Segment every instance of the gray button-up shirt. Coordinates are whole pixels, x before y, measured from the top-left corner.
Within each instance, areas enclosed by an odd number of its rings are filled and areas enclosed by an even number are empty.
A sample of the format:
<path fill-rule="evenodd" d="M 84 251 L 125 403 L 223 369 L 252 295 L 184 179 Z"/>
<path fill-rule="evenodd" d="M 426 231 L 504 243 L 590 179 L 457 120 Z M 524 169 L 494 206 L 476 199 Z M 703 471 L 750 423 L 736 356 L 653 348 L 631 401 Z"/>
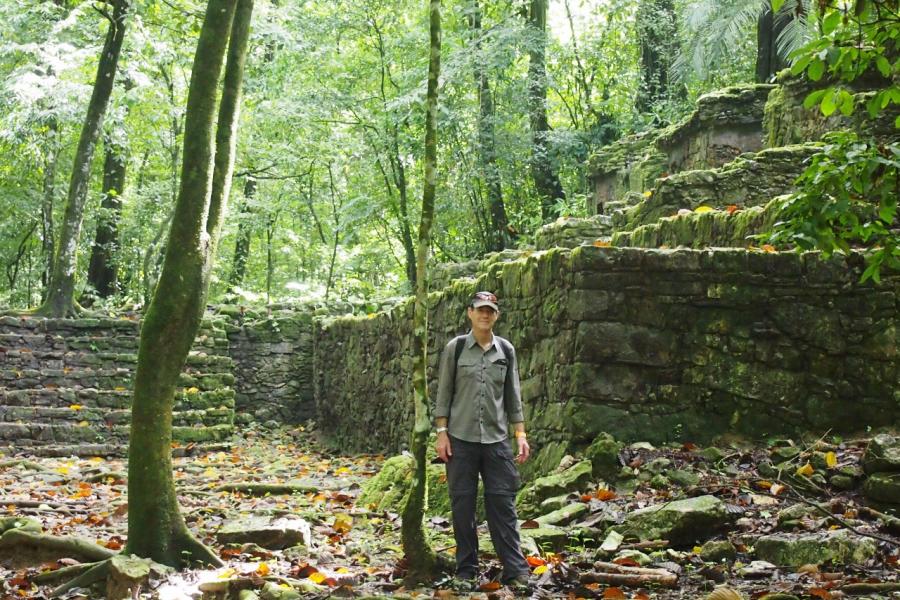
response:
<path fill-rule="evenodd" d="M 452 436 L 465 441 L 480 443 L 495 443 L 508 439 L 508 423 L 524 422 L 516 357 L 514 351 L 508 357 L 495 334 L 491 346 L 485 351 L 479 346 L 471 332 L 465 337 L 464 347 L 456 365 L 455 383 L 452 378 L 455 349 L 455 338 L 446 345 L 442 353 L 439 370 L 438 389 L 434 418 L 448 417 L 448 432 Z M 512 349 L 512 345 L 506 342 L 507 348 Z"/>

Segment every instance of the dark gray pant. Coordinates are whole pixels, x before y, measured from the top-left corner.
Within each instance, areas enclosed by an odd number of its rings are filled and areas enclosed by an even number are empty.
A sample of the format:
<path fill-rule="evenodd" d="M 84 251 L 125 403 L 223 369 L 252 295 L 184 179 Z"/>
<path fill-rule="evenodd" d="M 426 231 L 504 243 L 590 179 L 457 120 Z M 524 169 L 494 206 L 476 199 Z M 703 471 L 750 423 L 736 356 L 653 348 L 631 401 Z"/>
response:
<path fill-rule="evenodd" d="M 486 514 L 492 542 L 503 566 L 502 581 L 523 575 L 528 575 L 530 570 L 521 550 L 515 505 L 515 496 L 520 484 L 520 478 L 508 440 L 492 444 L 473 443 L 451 437 L 452 456 L 447 465 L 447 477 L 452 509 L 454 535 L 456 543 L 457 576 L 474 579 L 478 572 L 478 545 L 476 527 L 476 503 L 479 473 L 483 482 Z"/>

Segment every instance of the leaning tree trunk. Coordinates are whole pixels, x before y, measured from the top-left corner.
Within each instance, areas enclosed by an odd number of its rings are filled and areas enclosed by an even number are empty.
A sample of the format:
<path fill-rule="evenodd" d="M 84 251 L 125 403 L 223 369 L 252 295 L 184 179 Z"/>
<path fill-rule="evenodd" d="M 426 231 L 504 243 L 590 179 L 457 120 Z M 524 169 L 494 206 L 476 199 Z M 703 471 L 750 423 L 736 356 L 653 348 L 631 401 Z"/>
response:
<path fill-rule="evenodd" d="M 88 283 L 96 295 L 101 298 L 108 298 L 117 292 L 118 282 L 118 269 L 115 256 L 118 249 L 118 224 L 121 215 L 122 199 L 126 175 L 127 162 L 124 145 L 108 139 L 105 154 L 103 176 L 103 195 L 100 214 L 88 270 Z"/>
<path fill-rule="evenodd" d="M 47 316 L 60 317 L 73 314 L 76 310 L 74 299 L 75 273 L 77 266 L 77 249 L 84 213 L 84 206 L 87 195 L 93 154 L 112 91 L 125 31 L 125 20 L 128 8 L 128 0 L 115 0 L 113 12 L 107 32 L 97 71 L 94 87 L 76 151 L 72 174 L 70 181 L 64 218 L 46 300 L 37 312 Z"/>
<path fill-rule="evenodd" d="M 41 274 L 42 292 L 42 301 L 46 300 L 46 296 L 52 276 L 54 249 L 54 233 L 53 214 L 56 191 L 56 178 L 60 148 L 57 117 L 53 116 L 48 121 L 49 139 L 46 160 L 44 167 L 42 202 L 42 255 L 44 267 Z"/>
<path fill-rule="evenodd" d="M 427 364 L 427 298 L 428 292 L 426 269 L 434 212 L 436 188 L 438 81 L 440 72 L 441 26 L 440 0 L 430 0 L 430 46 L 426 106 L 425 137 L 425 177 L 418 240 L 416 269 L 417 273 L 414 312 L 413 373 L 412 375 L 415 416 L 414 428 L 411 438 L 411 448 L 415 463 L 412 485 L 402 516 L 402 542 L 409 569 L 408 583 L 427 581 L 433 578 L 437 558 L 426 537 L 423 522 L 428 497 L 426 452 L 431 428 L 430 409 L 427 394 L 426 368 Z"/>
<path fill-rule="evenodd" d="M 142 326 L 133 401 L 128 480 L 129 515 L 127 552 L 180 568 L 194 561 L 220 565 L 220 560 L 190 534 L 179 511 L 173 480 L 171 459 L 172 413 L 176 385 L 202 318 L 217 239 L 220 233 L 233 156 L 242 74 L 253 0 L 209 0 L 195 56 L 187 104 L 181 181 L 161 276 Z M 213 138 L 218 82 L 226 50 L 228 41 L 228 58 L 215 144 Z"/>
<path fill-rule="evenodd" d="M 499 251 L 510 245 L 508 221 L 503 200 L 500 172 L 497 163 L 494 125 L 495 111 L 483 55 L 482 42 L 481 8 L 477 0 L 474 0 L 470 20 L 475 40 L 476 55 L 475 66 L 475 77 L 478 88 L 479 105 L 478 126 L 478 141 L 480 166 L 487 190 L 488 203 L 491 217 L 491 229 L 488 238 L 488 250 Z"/>
<path fill-rule="evenodd" d="M 545 58 L 546 50 L 546 36 L 547 0 L 530 0 L 529 27 L 530 33 L 528 78 L 527 82 L 529 114 L 532 143 L 530 169 L 535 188 L 540 200 L 542 219 L 546 222 L 558 216 L 555 201 L 566 198 L 549 150 L 549 133 L 550 129 L 546 106 L 547 82 Z"/>
<path fill-rule="evenodd" d="M 772 11 L 771 4 L 767 3 L 765 8 L 758 18 L 757 27 L 757 53 L 755 69 L 756 81 L 762 83 L 768 81 L 781 70 L 790 66 L 787 60 L 780 55 L 777 49 L 778 38 L 784 30 L 790 20 L 789 14 L 776 14 Z"/>

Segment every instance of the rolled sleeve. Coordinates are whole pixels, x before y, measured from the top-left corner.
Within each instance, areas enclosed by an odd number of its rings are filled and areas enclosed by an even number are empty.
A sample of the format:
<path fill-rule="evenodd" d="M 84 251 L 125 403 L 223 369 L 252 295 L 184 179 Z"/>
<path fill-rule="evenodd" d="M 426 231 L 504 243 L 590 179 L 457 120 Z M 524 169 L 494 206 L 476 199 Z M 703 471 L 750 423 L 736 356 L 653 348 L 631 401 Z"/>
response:
<path fill-rule="evenodd" d="M 448 418 L 450 414 L 450 407 L 454 390 L 454 379 L 455 371 L 453 363 L 455 356 L 455 349 L 456 337 L 447 344 L 442 352 L 439 366 L 438 381 L 438 388 L 435 409 L 433 413 L 433 418 Z"/>
<path fill-rule="evenodd" d="M 511 354 L 508 358 L 510 372 L 504 383 L 504 407 L 507 417 L 509 423 L 517 423 L 524 422 L 517 357 L 514 349 L 510 343 L 508 348 L 512 350 Z"/>

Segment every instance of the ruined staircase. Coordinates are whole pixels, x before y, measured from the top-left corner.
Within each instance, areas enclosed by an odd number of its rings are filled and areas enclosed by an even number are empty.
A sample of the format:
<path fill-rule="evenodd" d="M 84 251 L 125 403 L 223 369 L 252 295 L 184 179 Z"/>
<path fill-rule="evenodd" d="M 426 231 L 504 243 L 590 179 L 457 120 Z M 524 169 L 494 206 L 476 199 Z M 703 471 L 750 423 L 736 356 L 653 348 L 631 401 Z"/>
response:
<path fill-rule="evenodd" d="M 3 452 L 61 456 L 123 455 L 127 449 L 133 378 L 137 363 L 139 322 L 127 319 L 52 319 L 1 317 L 0 322 L 0 448 Z M 234 402 L 232 359 L 226 355 L 228 343 L 224 330 L 212 322 L 204 321 L 179 382 L 173 417 L 173 437 L 176 450 L 190 444 L 223 445 L 233 432 Z"/>

